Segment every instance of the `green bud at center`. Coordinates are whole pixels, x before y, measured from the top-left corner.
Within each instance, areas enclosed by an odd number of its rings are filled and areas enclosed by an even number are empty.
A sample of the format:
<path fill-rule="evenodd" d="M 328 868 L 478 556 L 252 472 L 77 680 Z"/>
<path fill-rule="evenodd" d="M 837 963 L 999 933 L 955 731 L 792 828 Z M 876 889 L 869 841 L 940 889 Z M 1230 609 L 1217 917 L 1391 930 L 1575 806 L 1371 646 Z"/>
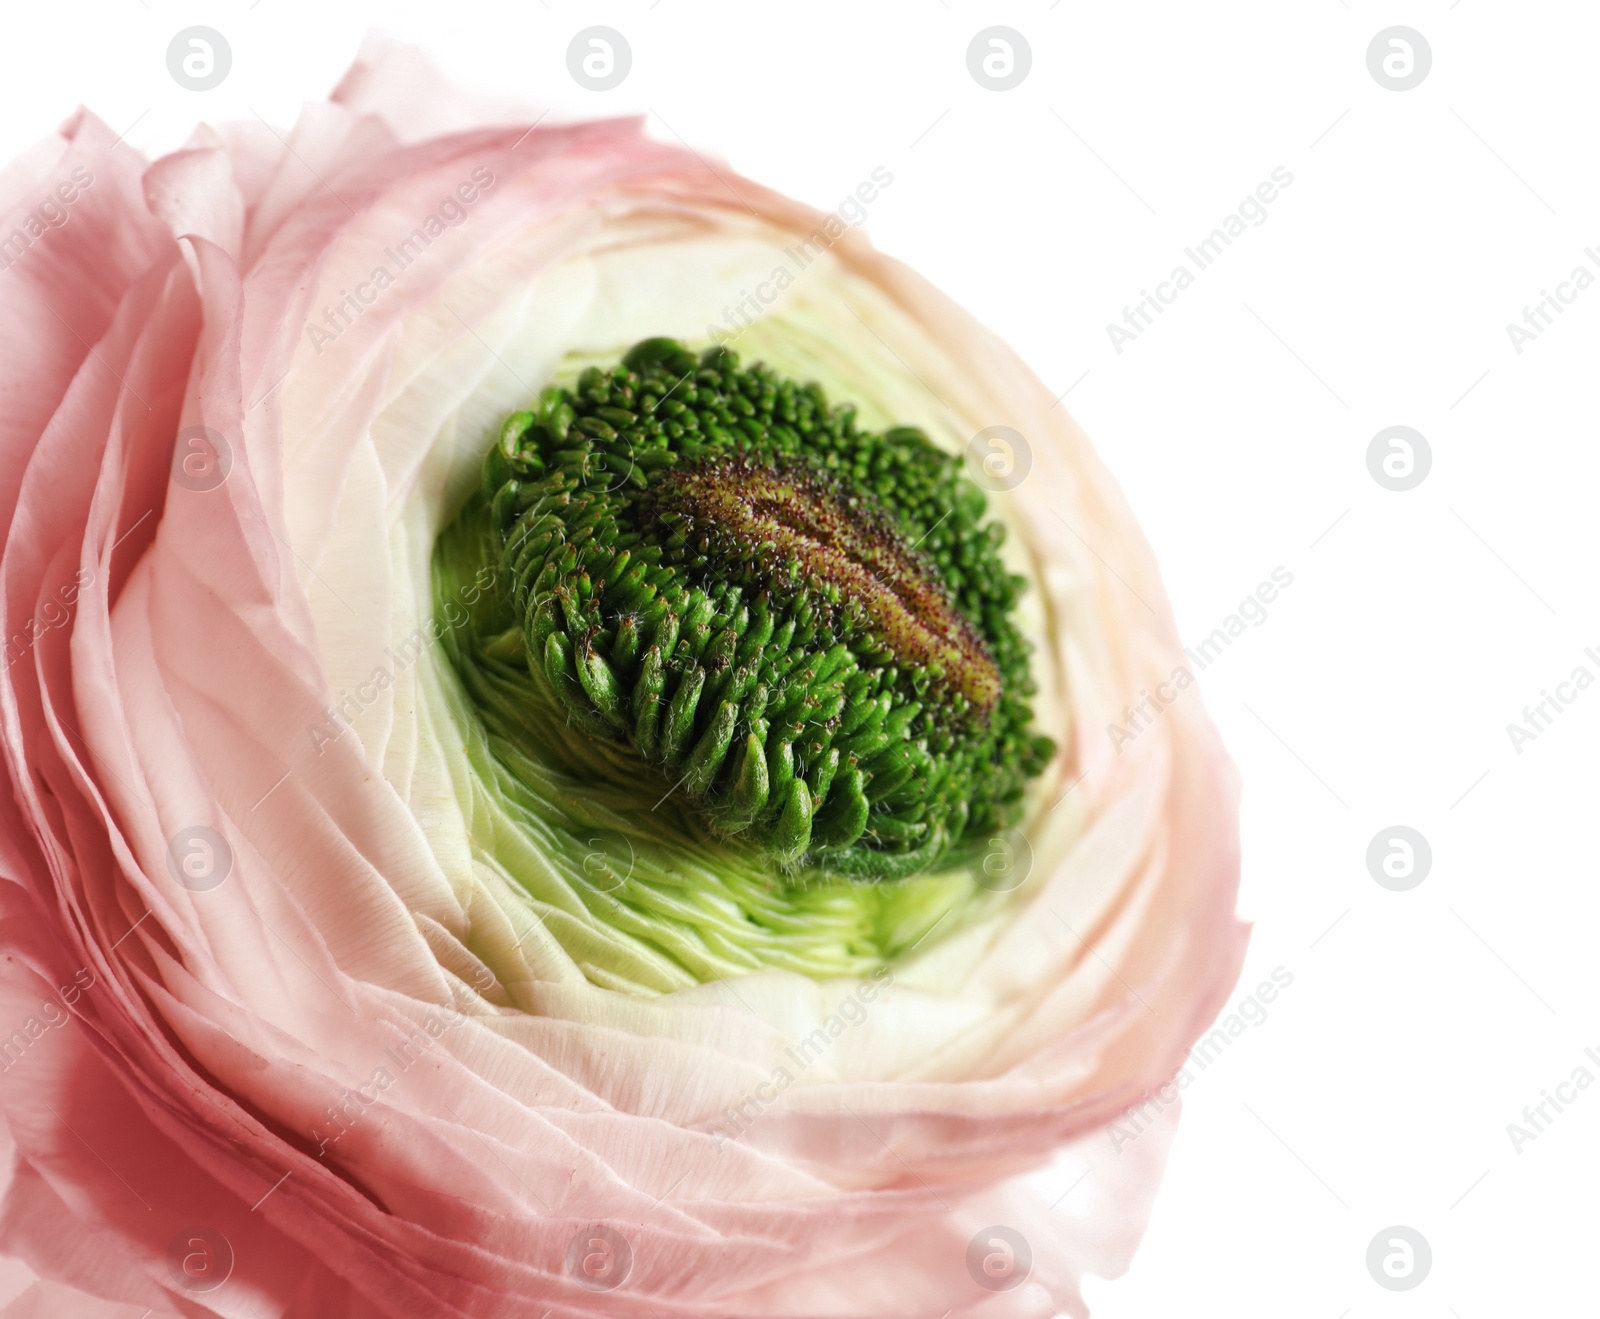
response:
<path fill-rule="evenodd" d="M 984 518 L 985 497 L 921 431 L 903 427 L 877 433 L 857 430 L 853 407 L 830 407 L 824 395 L 714 348 L 698 359 L 675 340 L 645 340 L 609 370 L 587 369 L 572 389 L 547 389 L 534 408 L 511 417 L 485 463 L 484 502 L 499 592 L 516 627 L 537 700 L 547 702 L 615 761 L 619 749 L 695 807 L 718 832 L 757 844 L 781 867 L 865 880 L 903 879 L 1015 820 L 1026 784 L 1054 753 L 1050 741 L 1031 732 L 1029 653 L 1012 617 L 1023 582 L 1002 567 L 1003 527 Z"/>

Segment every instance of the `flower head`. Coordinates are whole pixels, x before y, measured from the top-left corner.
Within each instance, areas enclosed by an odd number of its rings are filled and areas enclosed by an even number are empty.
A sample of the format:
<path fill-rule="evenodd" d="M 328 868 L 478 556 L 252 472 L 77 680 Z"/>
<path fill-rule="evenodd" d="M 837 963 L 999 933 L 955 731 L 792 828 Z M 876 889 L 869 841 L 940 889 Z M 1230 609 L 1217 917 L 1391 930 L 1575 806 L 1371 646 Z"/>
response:
<path fill-rule="evenodd" d="M 0 1079 L 0 1107 L 16 1151 L 0 1239 L 51 1287 L 184 1313 L 725 1316 L 1047 1313 L 1076 1304 L 1078 1277 L 1126 1261 L 1160 1164 L 1159 1138 L 1114 1153 L 1092 1134 L 1169 1077 L 1232 983 L 1241 953 L 1232 772 L 1192 692 L 1117 752 L 1097 730 L 1182 661 L 1150 553 L 1087 442 L 1010 350 L 850 227 L 726 174 L 624 122 L 440 129 L 452 97 L 406 53 L 374 49 L 288 139 L 250 128 L 203 129 L 187 149 L 145 165 L 88 114 L 6 177 L 7 207 L 76 178 L 73 211 L 0 280 L 0 532 L 0 745 L 0 1011 L 18 1027 Z M 1056 1219 L 1032 1179 L 1064 1150 L 1095 1196 L 1092 1223 Z M 732 337 L 723 314 L 755 287 L 778 292 Z M 996 469 L 984 444 L 1003 432 L 1011 460 Z"/>

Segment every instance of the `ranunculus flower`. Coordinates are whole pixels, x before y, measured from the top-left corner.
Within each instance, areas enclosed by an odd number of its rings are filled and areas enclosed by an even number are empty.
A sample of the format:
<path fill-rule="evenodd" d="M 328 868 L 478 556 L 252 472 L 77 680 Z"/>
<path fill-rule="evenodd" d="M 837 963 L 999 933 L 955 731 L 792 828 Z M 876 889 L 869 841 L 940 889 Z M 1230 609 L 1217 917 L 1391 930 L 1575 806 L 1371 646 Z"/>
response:
<path fill-rule="evenodd" d="M 0 1227 L 22 1313 L 306 1316 L 880 1316 L 1081 1313 L 1080 1277 L 1124 1268 L 1143 1224 L 1170 1125 L 1122 1146 L 1103 1127 L 1165 1084 L 1232 984 L 1240 962 L 1234 777 L 1188 676 L 1151 554 L 1085 439 L 1010 350 L 856 231 L 862 205 L 819 215 L 621 121 L 479 127 L 409 52 L 375 49 L 291 132 L 228 124 L 149 164 L 86 112 L 0 176 L 0 632 L 5 791 L 0 797 L 0 1103 L 13 1150 Z M 864 203 L 894 181 L 880 169 L 854 195 Z"/>

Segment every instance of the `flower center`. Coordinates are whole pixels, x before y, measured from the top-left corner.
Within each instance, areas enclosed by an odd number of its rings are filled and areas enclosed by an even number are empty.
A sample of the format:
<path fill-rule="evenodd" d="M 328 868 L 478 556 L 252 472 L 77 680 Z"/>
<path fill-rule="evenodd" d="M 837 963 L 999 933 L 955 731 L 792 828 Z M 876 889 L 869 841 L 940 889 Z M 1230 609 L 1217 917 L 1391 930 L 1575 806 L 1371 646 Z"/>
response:
<path fill-rule="evenodd" d="M 858 431 L 853 407 L 831 407 L 817 386 L 801 386 L 716 348 L 698 358 L 672 339 L 638 344 L 615 368 L 586 370 L 573 389 L 547 389 L 534 409 L 511 417 L 485 463 L 485 500 L 499 587 L 539 694 L 593 741 L 628 750 L 701 810 L 718 831 L 759 843 L 781 866 L 867 880 L 899 879 L 926 869 L 962 843 L 1007 826 L 1019 811 L 1025 785 L 1053 755 L 1053 744 L 1031 732 L 1029 653 L 1012 617 L 1022 584 L 1000 562 L 1003 528 L 984 518 L 984 494 L 919 430 Z"/>

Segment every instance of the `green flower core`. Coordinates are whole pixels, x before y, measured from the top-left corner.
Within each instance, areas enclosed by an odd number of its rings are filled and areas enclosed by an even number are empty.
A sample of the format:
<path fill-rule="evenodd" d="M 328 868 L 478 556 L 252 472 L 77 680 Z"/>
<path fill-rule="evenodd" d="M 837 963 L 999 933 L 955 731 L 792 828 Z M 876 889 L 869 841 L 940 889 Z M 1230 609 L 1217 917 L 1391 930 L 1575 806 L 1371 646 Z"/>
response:
<path fill-rule="evenodd" d="M 739 892 L 730 902 L 770 938 L 805 906 L 822 913 L 840 881 L 933 883 L 945 900 L 972 887 L 938 882 L 1020 817 L 1025 787 L 1055 753 L 1052 741 L 1031 731 L 1029 648 L 1012 617 L 1025 580 L 1006 571 L 1000 553 L 1005 533 L 955 459 L 911 427 L 858 431 L 855 409 L 716 347 L 697 357 L 674 339 L 644 340 L 609 370 L 593 367 L 510 418 L 485 461 L 483 487 L 439 540 L 434 588 L 441 603 L 471 580 L 493 581 L 446 643 L 495 765 L 492 776 L 540 830 L 574 828 L 558 851 L 591 857 L 599 845 L 615 906 L 632 911 L 630 881 L 673 888 L 672 913 L 704 933 L 702 916 L 684 917 L 688 854 Z M 821 921 L 837 923 L 826 958 L 813 949 L 797 959 L 815 973 L 867 965 L 900 944 L 906 912 L 846 902 Z M 626 835 L 626 858 L 590 837 Z"/>

